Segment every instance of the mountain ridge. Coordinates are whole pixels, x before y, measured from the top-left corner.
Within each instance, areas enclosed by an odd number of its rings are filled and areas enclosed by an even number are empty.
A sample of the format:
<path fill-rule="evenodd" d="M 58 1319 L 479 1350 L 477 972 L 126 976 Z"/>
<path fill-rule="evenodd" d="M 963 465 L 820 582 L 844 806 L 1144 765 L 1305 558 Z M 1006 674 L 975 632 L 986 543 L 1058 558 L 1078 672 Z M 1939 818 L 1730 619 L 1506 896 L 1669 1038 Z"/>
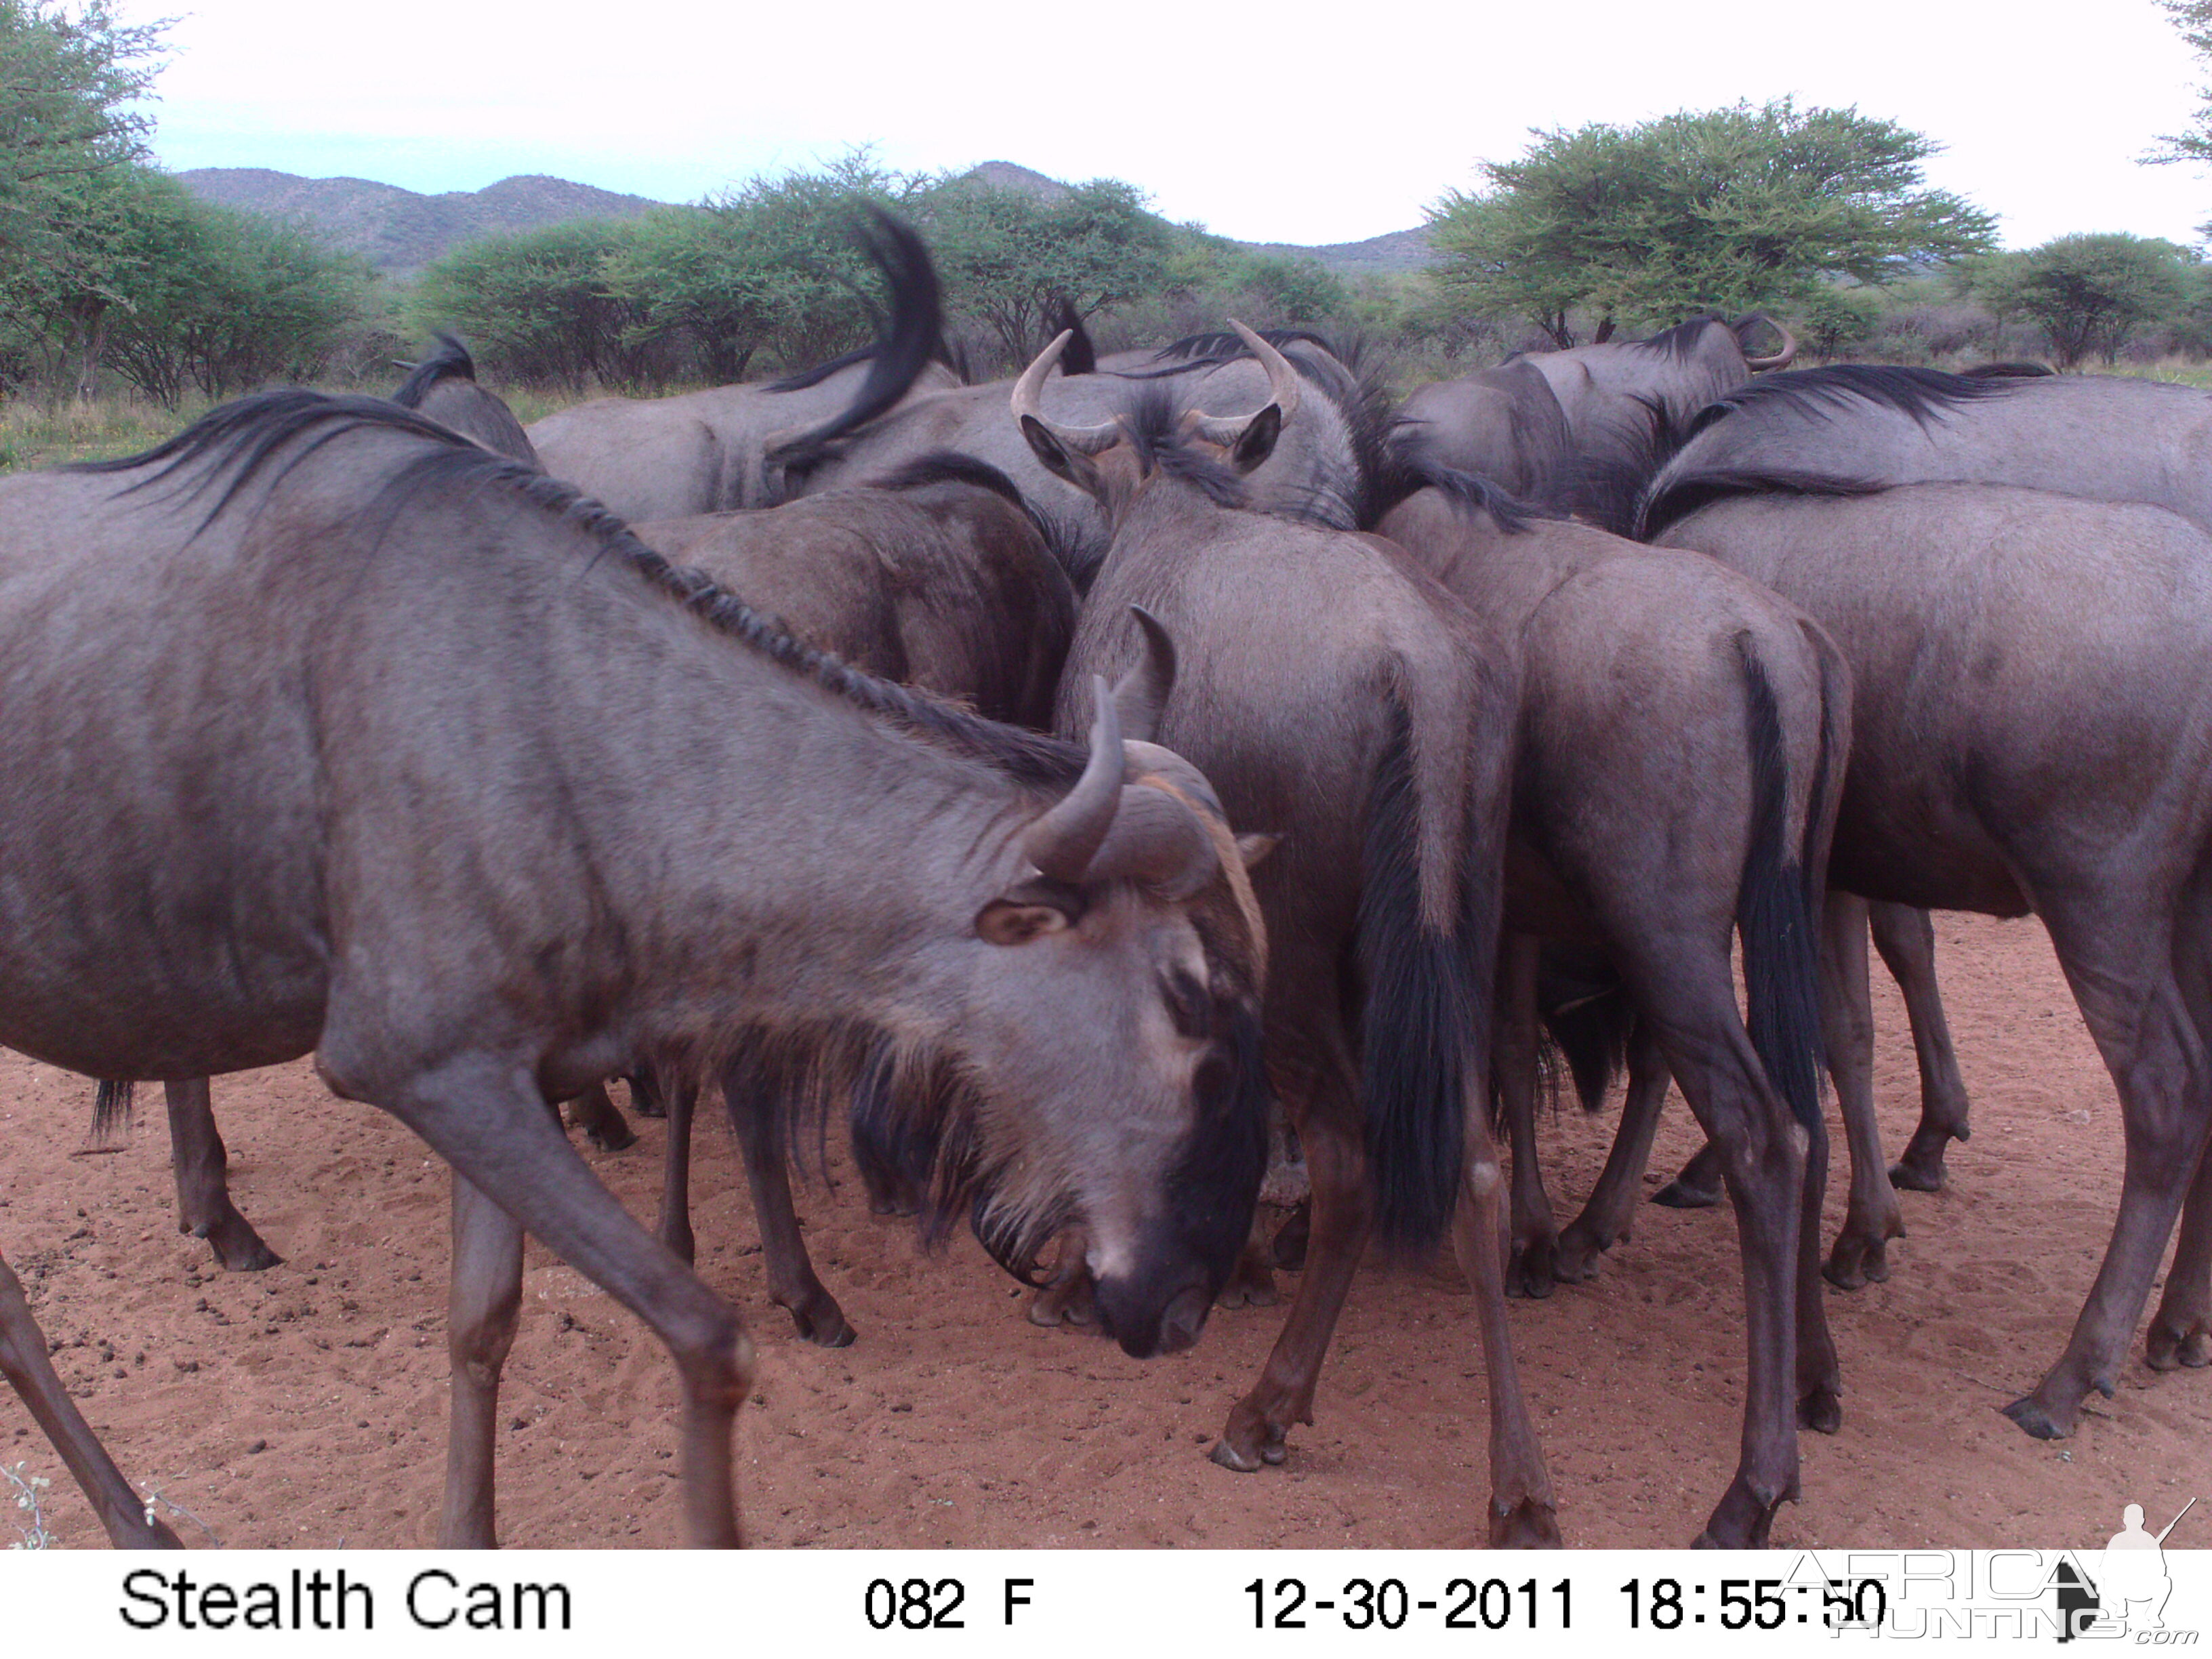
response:
<path fill-rule="evenodd" d="M 514 175 L 477 191 L 424 194 L 376 181 L 348 177 L 312 179 L 267 168 L 197 168 L 175 175 L 193 193 L 222 206 L 307 222 L 340 251 L 358 254 L 377 270 L 407 276 L 470 241 L 581 221 L 630 219 L 665 204 L 544 175 Z M 1227 240 L 1255 254 L 1309 258 L 1346 276 L 1418 270 L 1431 259 L 1426 228 L 1414 228 L 1354 242 L 1316 246 Z M 1014 162 L 991 159 L 963 174 L 996 189 L 1019 191 L 1048 201 L 1067 193 L 1068 185 Z"/>

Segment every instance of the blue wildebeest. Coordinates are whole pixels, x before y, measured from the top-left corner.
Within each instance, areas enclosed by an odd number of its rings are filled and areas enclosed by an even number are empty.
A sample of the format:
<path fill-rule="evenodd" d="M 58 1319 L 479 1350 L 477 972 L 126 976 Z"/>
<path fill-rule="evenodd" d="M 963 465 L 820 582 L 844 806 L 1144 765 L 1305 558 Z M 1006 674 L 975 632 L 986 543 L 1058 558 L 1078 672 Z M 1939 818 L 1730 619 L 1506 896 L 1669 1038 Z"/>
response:
<path fill-rule="evenodd" d="M 796 441 L 787 453 L 815 459 L 792 462 L 792 485 L 804 493 L 877 482 L 928 452 L 956 451 L 984 460 L 1011 477 L 1033 510 L 1063 526 L 1055 538 L 1079 590 L 1086 590 L 1112 537 L 1105 510 L 1086 495 L 1073 495 L 1041 464 L 1005 417 L 1012 382 L 996 382 L 918 397 L 880 419 L 850 411 Z M 1370 521 L 1376 510 L 1370 498 L 1389 421 L 1376 396 L 1354 369 L 1302 334 L 1285 348 L 1288 360 L 1323 396 L 1310 400 L 1305 419 L 1289 428 L 1247 481 L 1255 502 L 1348 531 Z M 1199 336 L 1145 356 L 1161 366 L 1139 371 L 1054 374 L 1036 389 L 1046 418 L 1078 426 L 1095 426 L 1138 402 L 1148 383 L 1170 380 L 1182 407 L 1212 410 L 1249 410 L 1269 396 L 1267 372 L 1236 336 Z"/>
<path fill-rule="evenodd" d="M 955 385 L 953 372 L 932 361 L 943 349 L 938 282 L 926 248 L 913 231 L 886 214 L 877 213 L 865 241 L 890 292 L 891 308 L 882 337 L 868 347 L 775 381 L 730 386 L 658 398 L 601 398 L 553 414 L 527 429 L 547 472 L 569 482 L 628 521 L 639 521 L 771 505 L 785 494 L 780 470 L 795 454 L 791 441 L 848 407 L 879 416 L 910 396 Z"/>
<path fill-rule="evenodd" d="M 59 1066 L 106 1078 L 199 1077 L 311 1054 L 334 1090 L 391 1110 L 455 1167 L 455 1471 L 482 1468 L 477 1486 L 449 1486 L 446 1542 L 490 1543 L 489 1420 L 468 1388 L 511 1338 L 525 1228 L 640 1316 L 672 1350 L 682 1379 L 684 1512 L 696 1542 L 738 1542 L 729 1436 L 755 1364 L 738 1316 L 623 1212 L 562 1137 L 546 1103 L 648 1062 L 701 1077 L 738 1053 L 793 1098 L 853 1085 L 858 1151 L 919 1197 L 931 1228 L 967 1215 L 1004 1261 L 1071 1223 L 1094 1238 L 1102 1313 L 1133 1353 L 1193 1340 L 1246 1235 L 1264 1152 L 1258 941 L 1218 850 L 1230 840 L 1189 765 L 1153 747 L 1126 751 L 1103 699 L 1089 756 L 862 675 L 805 647 L 702 577 L 674 568 L 577 493 L 384 401 L 283 392 L 226 406 L 144 457 L 0 481 L 0 749 L 14 784 L 0 812 L 0 1042 Z M 0 1277 L 0 1360 L 120 1544 L 170 1543 L 67 1402 L 13 1277 Z"/>
<path fill-rule="evenodd" d="M 441 331 L 433 353 L 414 365 L 391 399 L 402 407 L 413 409 L 497 453 L 507 455 L 537 470 L 544 470 L 526 433 L 504 400 L 477 384 L 473 360 L 462 342 L 451 333 Z"/>
<path fill-rule="evenodd" d="M 1563 466 L 1574 455 L 1574 442 L 1564 410 L 1546 377 L 1524 356 L 1503 365 L 1419 388 L 1401 404 L 1392 442 L 1400 453 L 1418 468 L 1453 471 L 1489 481 L 1521 500 L 1549 501 Z"/>
<path fill-rule="evenodd" d="M 1476 648 L 1476 627 L 1450 595 L 1374 540 L 1310 520 L 1257 511 L 1247 480 L 1322 398 L 1271 343 L 1240 326 L 1238 335 L 1265 375 L 1267 402 L 1231 416 L 1188 407 L 1189 381 L 1158 379 L 1112 418 L 1078 427 L 1048 413 L 1042 397 L 1060 342 L 1031 363 L 1011 394 L 1018 428 L 1042 466 L 1099 503 L 1113 537 L 1080 616 L 1059 706 L 1063 730 L 1087 717 L 1088 677 L 1127 660 L 1139 647 L 1129 607 L 1141 607 L 1175 636 L 1178 667 L 1158 720 L 1158 740 L 1194 748 L 1236 822 L 1281 836 L 1280 847 L 1253 872 L 1271 952 L 1265 1023 L 1268 1076 L 1297 1121 L 1312 1182 L 1311 1246 L 1290 1316 L 1261 1379 L 1232 1411 L 1213 1459 L 1237 1471 L 1284 1460 L 1291 1425 L 1311 1420 L 1318 1368 L 1370 1233 L 1416 1243 L 1449 1225 L 1478 1296 L 1492 1408 L 1492 1543 L 1557 1542 L 1552 1492 L 1512 1364 L 1503 1296 L 1504 1183 L 1489 1135 L 1486 1038 L 1510 776 L 1510 665 Z"/>
<path fill-rule="evenodd" d="M 1480 480 L 1427 471 L 1426 487 L 1388 513 L 1379 528 L 1481 617 L 1486 635 L 1520 641 L 1520 708 L 1496 1078 L 1514 1138 L 1514 1272 L 1534 1294 L 1548 1292 L 1557 1247 L 1561 1277 L 1587 1278 L 1596 1254 L 1625 1232 L 1665 1083 L 1633 1098 L 1598 1191 L 1565 1239 L 1556 1237 L 1537 1169 L 1534 1140 L 1538 945 L 1544 939 L 1600 948 L 1624 978 L 1644 1047 L 1661 1056 L 1724 1157 L 1742 1248 L 1749 1354 L 1741 1463 L 1702 1541 L 1763 1547 L 1775 1509 L 1798 1493 L 1797 1425 L 1833 1431 L 1840 1420 L 1837 1360 L 1821 1308 L 1817 1237 L 1826 1152 L 1820 1109 L 1816 915 L 1850 729 L 1850 674 L 1835 647 L 1802 612 L 1706 558 L 1649 549 L 1579 524 L 1529 518 Z M 1741 935 L 1748 1025 L 1737 1006 L 1730 946 Z"/>
<path fill-rule="evenodd" d="M 1861 480 L 1683 473 L 1648 520 L 1664 544 L 1705 552 L 1773 588 L 1821 621 L 1850 661 L 1855 685 L 1853 744 L 1830 866 L 1831 881 L 1848 891 L 1909 906 L 2040 916 L 2118 1089 L 2127 1151 L 2118 1214 L 2103 1263 L 2063 1353 L 2033 1390 L 2005 1410 L 2039 1438 L 2070 1434 L 2091 1387 L 2109 1396 L 2184 1200 L 2180 1243 L 2147 1345 L 2154 1366 L 2212 1362 L 2212 1105 L 2205 1047 L 2212 1030 L 2212 799 L 2203 761 L 2212 750 L 2212 537 L 2171 512 L 1997 485 L 1917 484 L 1873 489 Z"/>

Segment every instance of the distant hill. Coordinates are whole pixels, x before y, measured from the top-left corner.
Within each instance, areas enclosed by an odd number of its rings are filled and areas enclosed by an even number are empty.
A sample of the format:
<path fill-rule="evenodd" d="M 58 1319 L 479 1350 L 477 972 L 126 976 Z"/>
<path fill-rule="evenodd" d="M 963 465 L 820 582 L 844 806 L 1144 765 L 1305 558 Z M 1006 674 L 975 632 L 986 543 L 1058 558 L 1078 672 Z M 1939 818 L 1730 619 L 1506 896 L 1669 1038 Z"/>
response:
<path fill-rule="evenodd" d="M 543 175 L 513 176 L 479 191 L 425 195 L 371 181 L 349 178 L 313 179 L 266 169 L 204 167 L 176 175 L 193 192 L 219 204 L 275 216 L 302 219 L 321 230 L 336 247 L 362 255 L 374 267 L 397 275 L 409 274 L 471 240 L 582 220 L 632 218 L 660 204 Z M 1419 270 L 1432 259 L 1426 228 L 1413 228 L 1351 243 L 1319 246 L 1237 243 L 1255 252 L 1310 258 L 1342 276 Z M 997 159 L 980 163 L 965 176 L 997 189 L 1018 191 L 1049 201 L 1066 193 L 1069 185 L 1018 164 Z"/>
<path fill-rule="evenodd" d="M 362 255 L 373 266 L 398 275 L 414 271 L 459 246 L 491 235 L 531 230 L 580 220 L 632 218 L 659 204 L 543 175 L 510 177 L 479 191 L 425 195 L 368 180 L 348 178 L 313 179 L 266 169 L 203 168 L 176 175 L 195 194 L 222 205 L 274 216 L 303 219 L 322 231 L 337 248 Z"/>

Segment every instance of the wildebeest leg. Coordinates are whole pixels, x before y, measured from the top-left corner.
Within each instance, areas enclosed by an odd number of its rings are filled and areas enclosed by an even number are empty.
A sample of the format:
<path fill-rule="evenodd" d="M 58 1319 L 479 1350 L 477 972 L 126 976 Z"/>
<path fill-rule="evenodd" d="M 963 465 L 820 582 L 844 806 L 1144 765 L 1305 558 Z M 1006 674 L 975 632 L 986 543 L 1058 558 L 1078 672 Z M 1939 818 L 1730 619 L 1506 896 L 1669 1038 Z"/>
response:
<path fill-rule="evenodd" d="M 0 1258 L 0 1373 L 21 1399 L 81 1487 L 115 1547 L 120 1548 L 183 1548 L 182 1542 L 165 1523 L 149 1516 L 146 1501 L 135 1493 L 73 1402 L 49 1359 L 46 1341 L 32 1315 L 20 1283 L 3 1258 Z"/>
<path fill-rule="evenodd" d="M 625 1212 L 568 1141 L 523 1066 L 471 1055 L 379 1090 L 379 1098 L 482 1193 L 491 1194 L 516 1222 L 645 1322 L 669 1349 L 678 1366 L 684 1397 L 682 1439 L 687 1530 L 696 1546 L 735 1546 L 739 1537 L 732 1480 L 732 1439 L 735 1414 L 754 1381 L 756 1356 L 738 1314 Z"/>
<path fill-rule="evenodd" d="M 2091 1387 L 2110 1397 L 2184 1196 L 2194 1181 L 2212 1121 L 2212 1087 L 2208 1087 L 2205 1049 L 2173 971 L 2171 916 L 2133 896 L 2067 890 L 2039 904 L 2074 994 L 2117 1085 L 2123 1113 L 2125 1158 L 2120 1206 L 2106 1255 L 2063 1353 L 2031 1393 L 2002 1409 L 2024 1431 L 2039 1438 L 2063 1438 L 2072 1432 Z"/>
<path fill-rule="evenodd" d="M 1354 1066 L 1341 1030 L 1332 1029 L 1298 1045 L 1311 1054 L 1304 1071 L 1313 1082 L 1297 1127 L 1304 1148 L 1312 1190 L 1310 1234 L 1306 1261 L 1285 1325 L 1255 1386 L 1233 1409 L 1211 1459 L 1223 1467 L 1245 1473 L 1285 1460 L 1287 1431 L 1293 1423 L 1310 1423 L 1318 1371 L 1372 1226 L 1373 1197 L 1368 1171 Z"/>
<path fill-rule="evenodd" d="M 1686 1209 L 1712 1207 L 1719 1202 L 1724 1193 L 1721 1154 L 1709 1142 L 1682 1167 L 1674 1178 L 1653 1194 L 1652 1201 L 1668 1207 Z"/>
<path fill-rule="evenodd" d="M 1648 1022 L 1639 1020 L 1631 1042 L 1627 1090 L 1620 1126 L 1602 1171 L 1583 1209 L 1560 1235 L 1553 1267 L 1559 1279 L 1579 1282 L 1595 1276 L 1598 1255 L 1629 1237 L 1643 1173 L 1646 1166 L 1672 1077 Z"/>
<path fill-rule="evenodd" d="M 1256 1205 L 1248 1241 L 1215 1303 L 1221 1308 L 1265 1307 L 1276 1305 L 1279 1298 L 1272 1270 L 1272 1237 L 1268 1220 Z"/>
<path fill-rule="evenodd" d="M 664 1161 L 664 1181 L 658 1232 L 661 1242 L 688 1266 L 695 1261 L 695 1239 L 689 1216 L 689 1179 L 692 1132 L 697 1094 L 696 1085 L 687 1079 L 676 1084 L 665 1097 L 667 1129 Z"/>
<path fill-rule="evenodd" d="M 276 1266 L 282 1261 L 236 1208 L 227 1190 L 227 1152 L 212 1114 L 208 1079 L 170 1080 L 165 1085 L 180 1231 L 209 1241 L 220 1263 L 229 1272 L 254 1272 Z"/>
<path fill-rule="evenodd" d="M 1851 1180 L 1845 1218 L 1824 1270 L 1826 1279 L 1840 1289 L 1852 1290 L 1887 1278 L 1887 1241 L 1905 1236 L 1901 1206 L 1887 1175 L 1873 1096 L 1874 1031 L 1867 945 L 1869 933 L 1868 901 L 1838 890 L 1830 890 L 1825 908 L 1821 1001 L 1823 1037 L 1850 1154 Z"/>
<path fill-rule="evenodd" d="M 2179 1366 L 2197 1368 L 2212 1364 L 2212 1146 L 2200 1156 L 2196 1178 L 2185 1205 L 2173 1261 L 2159 1307 L 2153 1318 L 2146 1340 L 2145 1361 L 2154 1370 L 2166 1370 Z"/>
<path fill-rule="evenodd" d="M 620 1152 L 635 1144 L 637 1137 L 611 1099 L 605 1084 L 595 1084 L 566 1104 L 566 1121 L 571 1128 L 581 1128 L 592 1145 L 603 1152 Z"/>
<path fill-rule="evenodd" d="M 1892 903 L 1872 903 L 1869 911 L 1875 945 L 1904 996 L 1916 1050 L 1921 1084 L 1921 1118 L 1899 1161 L 1889 1170 L 1889 1180 L 1898 1188 L 1924 1191 L 1938 1191 L 1944 1182 L 1944 1151 L 1948 1141 L 1969 1139 L 1968 1101 L 1942 1006 L 1936 975 L 1934 929 L 1928 911 Z"/>
<path fill-rule="evenodd" d="M 789 1311 L 798 1334 L 807 1341 L 831 1349 L 848 1346 L 857 1335 L 838 1304 L 817 1277 L 796 1217 L 788 1176 L 785 1143 L 776 1106 L 725 1079 L 724 1098 L 739 1145 L 751 1193 L 772 1300 Z M 673 1136 L 678 1123 L 672 1099 L 669 1127 Z"/>
<path fill-rule="evenodd" d="M 1774 1511 L 1799 1492 L 1797 1368 L 1799 1235 L 1806 1195 L 1807 1134 L 1774 1091 L 1738 1012 L 1728 950 L 1711 948 L 1681 927 L 1644 928 L 1636 937 L 1655 942 L 1650 960 L 1621 963 L 1677 1083 L 1721 1158 L 1724 1182 L 1735 1212 L 1743 1271 L 1747 1352 L 1746 1402 L 1740 1467 L 1697 1542 L 1717 1547 L 1765 1547 Z M 1657 945 L 1671 941 L 1676 948 L 1661 954 Z"/>
<path fill-rule="evenodd" d="M 2163 1294 L 2147 1334 L 2145 1358 L 2152 1368 L 2164 1371 L 2179 1366 L 2202 1367 L 2212 1363 L 2212 1142 L 2201 1155 L 2182 1216 L 2180 1231 Z M 2212 1044 L 2212 907 L 2201 875 L 2192 884 L 2177 921 L 2176 970 L 2199 1041 Z"/>
<path fill-rule="evenodd" d="M 1296 1205 L 1274 1234 L 1271 1249 L 1271 1258 L 1274 1266 L 1286 1271 L 1297 1272 L 1303 1269 L 1310 1243 L 1311 1217 L 1311 1206 L 1310 1194 Z"/>
<path fill-rule="evenodd" d="M 629 1087 L 632 1109 L 640 1116 L 653 1119 L 664 1118 L 666 1115 L 666 1105 L 654 1078 L 648 1073 L 629 1074 L 625 1079 Z"/>
<path fill-rule="evenodd" d="M 448 1461 L 439 1547 L 446 1548 L 495 1548 L 495 1466 L 500 1377 L 515 1334 L 520 1303 L 523 1231 L 507 1212 L 458 1173 L 452 1187 L 452 1247 L 448 1326 L 451 1391 Z"/>
<path fill-rule="evenodd" d="M 1493 1066 L 1511 1144 L 1510 1253 L 1504 1279 L 1507 1294 L 1542 1298 L 1553 1291 L 1558 1232 L 1539 1166 L 1534 1119 L 1538 1062 L 1537 969 L 1541 942 L 1532 934 L 1508 933 L 1501 943 L 1497 982 L 1498 1016 L 1493 1048 Z"/>
<path fill-rule="evenodd" d="M 1490 1406 L 1490 1457 L 1492 1487 L 1489 1543 L 1492 1547 L 1558 1547 L 1562 1541 L 1540 1444 L 1525 1404 L 1510 1346 L 1503 1273 L 1509 1217 L 1500 1200 L 1501 1178 L 1483 1102 L 1469 1113 L 1465 1171 L 1452 1231 L 1455 1254 L 1476 1298 Z"/>

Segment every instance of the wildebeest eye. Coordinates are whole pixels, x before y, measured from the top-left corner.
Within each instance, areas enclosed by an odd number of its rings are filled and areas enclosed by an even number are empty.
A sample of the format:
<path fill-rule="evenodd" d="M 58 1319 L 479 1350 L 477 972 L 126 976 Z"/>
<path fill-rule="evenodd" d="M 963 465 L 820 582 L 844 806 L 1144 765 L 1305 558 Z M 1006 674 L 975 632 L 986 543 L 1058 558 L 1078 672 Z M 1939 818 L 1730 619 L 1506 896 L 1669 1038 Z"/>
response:
<path fill-rule="evenodd" d="M 1171 1022 L 1178 1034 L 1188 1039 L 1204 1039 L 1212 1034 L 1212 1002 L 1203 985 L 1186 970 L 1174 967 L 1163 975 L 1163 988 Z"/>

